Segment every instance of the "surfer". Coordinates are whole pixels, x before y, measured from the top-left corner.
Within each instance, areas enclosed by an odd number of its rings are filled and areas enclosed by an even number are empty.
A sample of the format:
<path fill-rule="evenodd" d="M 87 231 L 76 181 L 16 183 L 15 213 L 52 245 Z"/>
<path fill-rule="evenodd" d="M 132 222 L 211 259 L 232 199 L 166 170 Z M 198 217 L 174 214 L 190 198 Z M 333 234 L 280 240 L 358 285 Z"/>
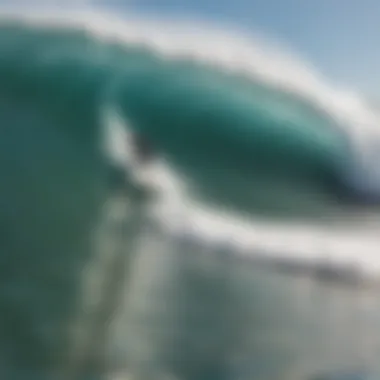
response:
<path fill-rule="evenodd" d="M 130 194 L 131 189 L 139 188 L 142 191 L 141 187 L 137 179 L 147 166 L 153 162 L 156 157 L 151 141 L 144 135 L 140 133 L 133 132 L 126 136 L 124 150 L 132 153 L 132 157 L 128 155 L 124 166 L 119 164 L 111 164 L 109 168 L 109 182 L 111 187 L 115 189 L 116 193 L 120 192 Z"/>

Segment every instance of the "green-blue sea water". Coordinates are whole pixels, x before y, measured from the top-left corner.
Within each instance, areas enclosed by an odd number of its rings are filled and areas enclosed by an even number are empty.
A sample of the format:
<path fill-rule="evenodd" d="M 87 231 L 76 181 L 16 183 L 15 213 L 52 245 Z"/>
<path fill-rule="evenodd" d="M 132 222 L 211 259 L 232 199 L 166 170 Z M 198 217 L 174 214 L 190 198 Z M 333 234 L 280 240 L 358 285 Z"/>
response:
<path fill-rule="evenodd" d="M 342 173 L 352 154 L 347 137 L 328 114 L 301 97 L 262 82 L 189 60 L 167 59 L 146 47 L 96 39 L 89 31 L 72 28 L 32 27 L 19 22 L 2 20 L 0 26 L 0 160 L 2 178 L 0 188 L 0 377 L 9 380 L 66 378 L 71 379 L 108 379 L 106 373 L 117 371 L 146 379 L 160 379 L 166 376 L 181 379 L 306 379 L 322 370 L 355 370 L 363 367 L 378 371 L 379 334 L 378 302 L 366 294 L 316 285 L 312 282 L 259 270 L 251 263 L 219 254 L 207 248 L 182 245 L 157 231 L 154 226 L 147 230 L 140 204 L 132 202 L 131 211 L 121 223 L 106 220 L 104 209 L 115 196 L 109 184 L 109 166 L 100 149 L 104 109 L 114 108 L 125 123 L 149 137 L 163 156 L 193 184 L 193 197 L 217 206 L 260 217 L 319 218 L 352 207 L 353 192 Z M 83 293 L 83 283 L 92 269 L 96 278 L 104 276 L 105 299 L 96 301 L 96 290 Z M 99 227 L 105 224 L 111 234 L 98 241 Z M 96 257 L 97 250 L 112 259 Z"/>

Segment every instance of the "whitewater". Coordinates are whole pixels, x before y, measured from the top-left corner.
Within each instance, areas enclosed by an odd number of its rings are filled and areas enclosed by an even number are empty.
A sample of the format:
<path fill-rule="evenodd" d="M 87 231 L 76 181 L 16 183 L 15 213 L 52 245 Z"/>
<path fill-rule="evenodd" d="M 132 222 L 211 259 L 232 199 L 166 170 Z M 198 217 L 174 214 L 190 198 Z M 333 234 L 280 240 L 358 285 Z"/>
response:
<path fill-rule="evenodd" d="M 380 273 L 379 236 L 380 173 L 377 162 L 380 146 L 379 113 L 358 94 L 331 84 L 312 67 L 267 39 L 184 20 L 167 20 L 97 11 L 7 10 L 0 14 L 0 164 L 3 172 L 1 231 L 0 305 L 3 311 L 0 359 L 3 379 L 50 379 L 62 376 L 61 369 L 67 368 L 66 379 L 125 378 L 127 372 L 138 378 L 220 379 L 225 378 L 306 379 L 318 370 L 379 369 L 375 359 L 378 353 L 376 292 Z M 128 138 L 132 131 L 142 132 L 154 142 L 159 156 L 149 167 L 140 168 L 133 153 L 135 148 Z M 360 289 L 328 288 L 314 282 L 321 264 L 334 268 L 334 281 L 347 270 Z M 127 201 L 107 183 L 111 171 L 121 172 L 128 184 Z M 112 333 L 105 328 L 113 314 Z M 339 326 L 348 313 L 350 324 Z"/>

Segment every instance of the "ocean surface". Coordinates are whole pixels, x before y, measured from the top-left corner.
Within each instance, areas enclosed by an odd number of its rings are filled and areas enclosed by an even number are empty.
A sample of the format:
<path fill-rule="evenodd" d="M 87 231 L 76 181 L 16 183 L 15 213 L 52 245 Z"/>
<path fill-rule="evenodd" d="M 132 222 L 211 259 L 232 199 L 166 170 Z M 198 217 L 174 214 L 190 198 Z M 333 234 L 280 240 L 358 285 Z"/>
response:
<path fill-rule="evenodd" d="M 380 307 L 377 295 L 380 261 L 377 254 L 379 245 L 380 177 L 377 160 L 380 151 L 379 112 L 358 94 L 332 85 L 302 61 L 254 37 L 187 22 L 146 19 L 132 15 L 116 16 L 106 12 L 56 12 L 6 9 L 0 15 L 0 164 L 3 177 L 0 188 L 0 378 L 5 379 L 184 379 L 188 380 L 255 379 L 317 379 L 325 373 L 380 373 Z M 140 131 L 153 142 L 158 156 L 150 166 L 144 168 L 135 161 L 134 147 L 129 138 L 131 131 Z"/>

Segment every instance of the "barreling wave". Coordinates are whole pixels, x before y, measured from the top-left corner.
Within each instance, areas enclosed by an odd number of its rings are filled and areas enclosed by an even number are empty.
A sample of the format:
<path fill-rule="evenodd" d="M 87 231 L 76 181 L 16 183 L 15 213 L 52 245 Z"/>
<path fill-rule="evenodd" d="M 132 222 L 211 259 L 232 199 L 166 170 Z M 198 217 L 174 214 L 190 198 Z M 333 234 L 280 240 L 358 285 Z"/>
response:
<path fill-rule="evenodd" d="M 380 196 L 380 178 L 376 162 L 379 140 L 379 114 L 354 93 L 337 89 L 330 85 L 316 72 L 290 55 L 264 41 L 195 24 L 141 19 L 135 16 L 120 18 L 104 12 L 42 12 L 38 9 L 25 11 L 3 11 L 0 24 L 0 93 L 3 107 L 17 111 L 26 108 L 33 114 L 29 134 L 43 143 L 48 137 L 35 126 L 43 119 L 54 134 L 67 144 L 73 161 L 87 157 L 85 166 L 88 174 L 98 170 L 102 160 L 99 150 L 102 129 L 109 121 L 105 116 L 111 110 L 126 127 L 142 131 L 154 141 L 158 151 L 186 176 L 194 197 L 252 216 L 284 216 L 288 222 L 293 216 L 345 216 L 369 211 L 364 204 Z M 26 143 L 21 154 L 31 154 Z M 3 115 L 4 119 L 13 117 L 12 112 Z M 81 176 L 81 169 L 77 167 L 77 176 Z"/>
<path fill-rule="evenodd" d="M 379 115 L 356 94 L 331 87 L 320 75 L 292 56 L 272 47 L 266 42 L 193 24 L 140 19 L 134 16 L 119 18 L 103 12 L 66 12 L 2 11 L 0 26 L 0 91 L 4 119 L 12 120 L 14 114 L 26 108 L 31 115 L 29 136 L 42 144 L 49 137 L 35 127 L 42 119 L 73 155 L 72 163 L 85 159 L 86 172 L 93 173 L 101 166 L 102 159 L 99 150 L 102 129 L 109 121 L 105 115 L 112 111 L 126 127 L 142 131 L 155 143 L 157 149 L 180 173 L 185 174 L 194 197 L 252 216 L 284 216 L 288 222 L 294 216 L 344 216 L 368 211 L 365 203 L 378 199 L 380 194 L 380 176 L 376 165 L 379 139 L 378 123 Z M 22 148 L 22 155 L 31 154 L 26 143 Z M 81 177 L 82 168 L 75 171 Z"/>
<path fill-rule="evenodd" d="M 126 18 L 122 21 L 93 13 L 75 15 L 31 14 L 22 16 L 9 12 L 1 20 L 0 65 L 1 92 L 4 99 L 31 100 L 64 126 L 61 132 L 88 146 L 94 146 L 101 112 L 106 107 L 114 108 L 132 128 L 144 131 L 162 152 L 192 179 L 201 197 L 253 213 L 294 213 L 316 211 L 324 213 L 350 203 L 355 199 L 377 198 L 380 193 L 379 178 L 375 164 L 378 115 L 359 98 L 346 92 L 334 90 L 322 81 L 320 77 L 287 56 L 235 36 L 218 35 L 215 31 L 201 36 L 194 28 L 155 22 L 149 23 Z"/>

